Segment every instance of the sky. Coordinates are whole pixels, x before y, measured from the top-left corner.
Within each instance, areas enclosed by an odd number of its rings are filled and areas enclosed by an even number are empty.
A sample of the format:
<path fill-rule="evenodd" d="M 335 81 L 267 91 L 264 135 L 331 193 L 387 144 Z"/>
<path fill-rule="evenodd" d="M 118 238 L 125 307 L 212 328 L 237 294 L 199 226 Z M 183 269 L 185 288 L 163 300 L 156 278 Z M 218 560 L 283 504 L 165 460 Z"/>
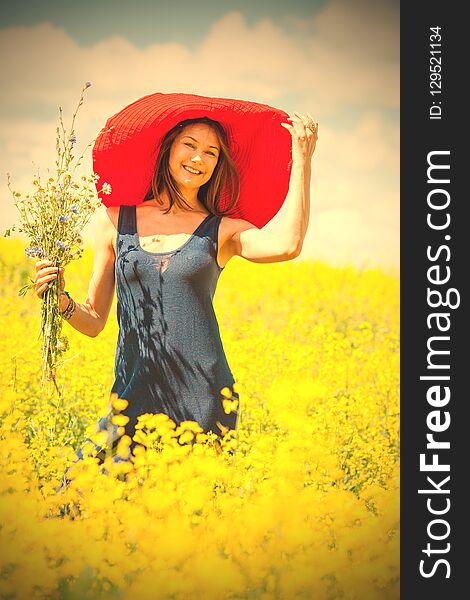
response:
<path fill-rule="evenodd" d="M 181 92 L 250 100 L 288 111 L 311 112 L 319 122 L 319 140 L 312 164 L 311 205 L 310 224 L 299 260 L 310 258 L 325 260 L 334 265 L 351 264 L 360 268 L 381 267 L 390 272 L 399 270 L 399 3 L 394 0 L 290 0 L 286 2 L 262 0 L 161 2 L 154 0 L 83 0 L 79 2 L 46 0 L 4 3 L 0 17 L 0 71 L 3 83 L 0 93 L 0 233 L 16 220 L 17 212 L 7 185 L 6 172 L 10 173 L 14 188 L 27 193 L 37 168 L 43 172 L 54 167 L 58 106 L 62 107 L 66 121 L 71 118 L 85 81 L 92 81 L 77 121 L 78 150 L 94 139 L 108 118 L 139 97 L 156 92 Z M 84 168 L 91 172 L 91 150 L 85 155 Z M 85 238 L 90 240 L 94 232 L 92 221 Z"/>

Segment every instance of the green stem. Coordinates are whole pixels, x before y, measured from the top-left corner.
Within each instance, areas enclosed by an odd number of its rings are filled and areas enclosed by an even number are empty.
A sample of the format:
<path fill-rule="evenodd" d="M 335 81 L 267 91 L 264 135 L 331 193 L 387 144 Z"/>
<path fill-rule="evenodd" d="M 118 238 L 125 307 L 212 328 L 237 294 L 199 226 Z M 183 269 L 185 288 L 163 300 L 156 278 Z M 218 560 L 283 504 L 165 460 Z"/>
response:
<path fill-rule="evenodd" d="M 62 396 L 58 387 L 54 376 L 53 380 L 58 394 L 58 401 L 56 407 L 53 432 L 53 437 L 52 441 L 55 441 L 56 435 L 57 423 L 59 411 L 59 409 L 61 406 L 63 397 Z"/>
<path fill-rule="evenodd" d="M 243 413 L 240 399 L 240 395 L 238 393 L 238 400 L 237 415 L 235 429 L 236 434 L 235 432 L 236 441 L 237 441 L 234 453 L 232 459 L 232 465 L 235 466 L 236 462 L 236 456 L 238 451 L 239 453 L 239 428 L 241 427 L 242 419 L 242 413 Z"/>
<path fill-rule="evenodd" d="M 50 282 L 48 287 L 43 296 L 41 327 L 41 332 L 43 340 L 43 349 L 42 356 L 43 360 L 42 387 L 43 391 L 45 379 L 52 381 L 59 395 L 60 393 L 55 377 L 55 371 L 57 364 L 57 343 L 60 335 L 62 324 L 58 310 L 59 302 L 60 280 L 57 278 Z M 60 265 L 59 260 L 55 260 L 55 266 Z"/>

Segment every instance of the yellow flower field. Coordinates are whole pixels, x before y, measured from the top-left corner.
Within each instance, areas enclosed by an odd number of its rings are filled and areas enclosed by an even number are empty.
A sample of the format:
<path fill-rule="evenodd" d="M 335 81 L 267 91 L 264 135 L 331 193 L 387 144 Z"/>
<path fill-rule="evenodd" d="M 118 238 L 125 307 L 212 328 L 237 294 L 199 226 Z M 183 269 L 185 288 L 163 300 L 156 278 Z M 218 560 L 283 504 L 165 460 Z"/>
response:
<path fill-rule="evenodd" d="M 76 464 L 73 481 L 65 491 L 55 492 L 63 472 L 87 437 L 94 437 L 97 421 L 109 408 L 117 330 L 114 305 L 105 331 L 96 338 L 86 338 L 64 323 L 70 346 L 58 377 L 61 396 L 40 392 L 39 302 L 32 294 L 21 299 L 16 292 L 33 275 L 34 263 L 26 258 L 19 240 L 0 240 L 0 310 L 2 321 L 0 364 L 1 477 L 0 486 L 1 599 L 248 600 L 396 600 L 399 594 L 399 279 L 378 269 L 359 271 L 351 267 L 335 268 L 321 262 L 303 261 L 257 265 L 235 257 L 221 275 L 214 303 L 227 356 L 238 386 L 240 405 L 220 393 L 227 410 L 239 410 L 238 436 L 229 431 L 221 448 L 199 434 L 191 422 L 175 430 L 164 417 L 145 416 L 131 461 L 116 462 L 109 451 L 104 470 L 93 455 Z M 66 287 L 78 301 L 83 303 L 92 269 L 92 253 L 88 248 L 81 260 L 66 269 Z M 130 440 L 120 440 L 117 451 L 124 457 Z M 121 424 L 118 401 L 114 409 L 116 426 Z"/>

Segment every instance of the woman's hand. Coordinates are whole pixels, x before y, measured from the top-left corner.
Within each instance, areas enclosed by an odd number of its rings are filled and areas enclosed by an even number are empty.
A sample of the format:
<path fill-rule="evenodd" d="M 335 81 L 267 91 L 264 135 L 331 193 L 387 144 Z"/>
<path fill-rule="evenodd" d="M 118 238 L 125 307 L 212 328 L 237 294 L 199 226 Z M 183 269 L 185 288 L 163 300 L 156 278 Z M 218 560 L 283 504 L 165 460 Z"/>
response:
<path fill-rule="evenodd" d="M 57 276 L 58 270 L 60 275 L 60 293 L 65 289 L 64 268 L 59 268 L 55 266 L 50 266 L 54 264 L 47 260 L 42 260 L 35 263 L 35 277 L 34 281 L 36 294 L 41 299 L 43 294 L 48 287 L 50 281 L 54 280 Z"/>
<path fill-rule="evenodd" d="M 301 163 L 305 165 L 310 166 L 312 156 L 315 150 L 318 137 L 318 124 L 307 112 L 307 116 L 294 112 L 294 116 L 288 118 L 293 124 L 281 123 L 292 135 L 292 158 L 294 163 Z"/>

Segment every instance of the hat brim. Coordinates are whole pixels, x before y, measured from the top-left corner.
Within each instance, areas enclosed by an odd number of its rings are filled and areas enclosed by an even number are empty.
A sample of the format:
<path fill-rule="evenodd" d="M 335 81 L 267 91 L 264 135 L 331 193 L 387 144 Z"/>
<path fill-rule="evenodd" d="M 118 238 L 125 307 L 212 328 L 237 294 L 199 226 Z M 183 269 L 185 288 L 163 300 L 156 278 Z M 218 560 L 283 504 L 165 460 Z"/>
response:
<path fill-rule="evenodd" d="M 188 94 L 168 94 L 156 93 L 144 97 L 132 103 L 110 118 L 96 139 L 92 154 L 94 172 L 99 175 L 98 190 L 103 182 L 110 183 L 112 191 L 110 195 L 98 194 L 104 205 L 109 206 L 141 204 L 149 189 L 162 139 L 167 132 L 182 120 L 207 116 L 221 123 L 228 135 L 230 152 L 240 175 L 240 194 L 238 203 L 230 213 L 231 217 L 245 219 L 259 227 L 265 226 L 280 209 L 288 191 L 292 162 L 292 147 L 291 134 L 279 124 L 286 121 L 288 114 L 281 110 L 262 104 L 237 99 L 213 98 Z"/>

